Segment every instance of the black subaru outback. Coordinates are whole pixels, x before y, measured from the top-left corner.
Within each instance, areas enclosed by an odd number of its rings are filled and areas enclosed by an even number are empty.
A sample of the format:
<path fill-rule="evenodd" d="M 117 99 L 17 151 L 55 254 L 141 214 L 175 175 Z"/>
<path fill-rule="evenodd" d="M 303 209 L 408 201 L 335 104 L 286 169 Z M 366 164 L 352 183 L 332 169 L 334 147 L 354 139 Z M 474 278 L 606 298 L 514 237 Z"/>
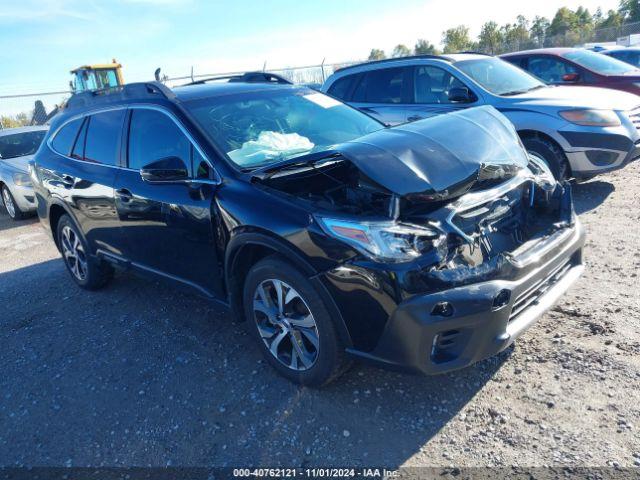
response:
<path fill-rule="evenodd" d="M 74 282 L 89 290 L 105 286 L 116 267 L 162 278 L 230 307 L 236 316 L 246 322 L 269 363 L 289 380 L 309 385 L 323 385 L 338 375 L 353 358 L 431 374 L 464 367 L 503 350 L 550 307 L 581 274 L 584 234 L 573 210 L 569 185 L 557 183 L 542 160 L 527 156 L 512 126 L 492 107 L 480 107 L 392 128 L 319 92 L 290 84 L 272 74 L 255 74 L 194 83 L 171 89 L 159 83 L 130 84 L 121 89 L 76 95 L 56 118 L 31 167 L 40 220 L 51 232 Z"/>

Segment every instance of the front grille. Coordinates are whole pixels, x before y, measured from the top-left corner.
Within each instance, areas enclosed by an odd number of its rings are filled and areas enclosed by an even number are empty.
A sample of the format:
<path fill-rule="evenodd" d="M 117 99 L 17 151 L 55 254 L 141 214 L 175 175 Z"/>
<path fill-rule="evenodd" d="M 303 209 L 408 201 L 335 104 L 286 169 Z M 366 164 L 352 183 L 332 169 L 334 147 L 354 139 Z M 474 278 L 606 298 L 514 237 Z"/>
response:
<path fill-rule="evenodd" d="M 555 268 L 548 276 L 540 280 L 519 295 L 515 301 L 508 321 L 511 322 L 517 318 L 524 310 L 536 303 L 541 296 L 542 296 L 562 278 L 572 266 L 571 260 L 568 261 Z"/>
<path fill-rule="evenodd" d="M 640 106 L 639 106 L 627 112 L 630 119 L 636 128 L 640 130 Z"/>

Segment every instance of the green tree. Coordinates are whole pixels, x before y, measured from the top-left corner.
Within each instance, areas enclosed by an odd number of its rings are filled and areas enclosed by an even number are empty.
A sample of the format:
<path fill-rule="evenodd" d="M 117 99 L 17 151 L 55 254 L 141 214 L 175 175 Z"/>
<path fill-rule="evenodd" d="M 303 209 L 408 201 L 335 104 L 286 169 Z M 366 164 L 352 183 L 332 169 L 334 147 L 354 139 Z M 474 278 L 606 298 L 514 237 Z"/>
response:
<path fill-rule="evenodd" d="M 537 46 L 542 47 L 544 44 L 545 39 L 547 30 L 550 24 L 549 20 L 545 17 L 536 16 L 533 21 L 530 30 L 530 37 L 536 42 Z"/>
<path fill-rule="evenodd" d="M 428 41 L 423 39 L 419 39 L 416 43 L 414 47 L 414 55 L 422 55 L 424 54 L 429 55 L 435 55 L 439 53 L 435 46 Z"/>
<path fill-rule="evenodd" d="M 371 49 L 368 59 L 369 60 L 381 60 L 386 58 L 386 56 L 383 50 L 378 49 L 374 48 L 375 49 Z"/>
<path fill-rule="evenodd" d="M 621 26 L 624 22 L 624 16 L 619 11 L 613 10 L 609 10 L 606 17 L 604 16 L 594 18 L 595 28 L 597 29 L 606 28 L 617 27 Z"/>
<path fill-rule="evenodd" d="M 402 44 L 398 44 L 393 50 L 391 56 L 395 58 L 399 57 L 403 57 L 411 55 L 411 51 L 406 45 Z"/>
<path fill-rule="evenodd" d="M 549 36 L 564 35 L 578 26 L 578 19 L 575 12 L 566 7 L 562 7 L 558 9 L 547 30 L 547 35 Z"/>
<path fill-rule="evenodd" d="M 22 112 L 15 115 L 4 115 L 0 116 L 0 125 L 4 128 L 11 128 L 25 126 L 29 125 L 29 121 L 30 117 L 27 113 Z"/>
<path fill-rule="evenodd" d="M 620 0 L 618 11 L 623 17 L 625 22 L 627 23 L 640 21 L 640 3 L 636 0 Z"/>
<path fill-rule="evenodd" d="M 501 53 L 502 49 L 503 37 L 499 27 L 497 23 L 493 21 L 490 21 L 483 24 L 478 38 L 478 45 L 480 50 L 487 53 L 494 54 Z"/>
<path fill-rule="evenodd" d="M 446 30 L 442 35 L 442 43 L 444 47 L 444 53 L 453 53 L 461 51 L 473 49 L 473 43 L 469 36 L 469 27 L 462 25 Z"/>

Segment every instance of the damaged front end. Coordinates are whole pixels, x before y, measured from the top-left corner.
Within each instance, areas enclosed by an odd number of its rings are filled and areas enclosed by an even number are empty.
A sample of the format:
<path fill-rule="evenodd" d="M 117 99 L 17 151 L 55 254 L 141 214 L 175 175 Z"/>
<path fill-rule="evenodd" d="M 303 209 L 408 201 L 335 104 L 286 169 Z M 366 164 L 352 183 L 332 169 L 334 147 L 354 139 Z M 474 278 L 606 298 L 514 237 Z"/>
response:
<path fill-rule="evenodd" d="M 326 234 L 347 244 L 369 260 L 386 265 L 414 262 L 421 275 L 403 276 L 402 290 L 408 295 L 490 277 L 520 249 L 524 249 L 574 222 L 570 186 L 557 183 L 543 161 L 528 156 L 511 124 L 492 107 L 480 107 L 380 131 L 337 146 L 332 150 L 304 156 L 257 172 L 253 177 L 265 186 L 286 194 L 305 204 Z"/>
<path fill-rule="evenodd" d="M 343 256 L 336 267 L 319 275 L 340 309 L 352 337 L 352 354 L 390 366 L 407 367 L 431 374 L 462 367 L 503 350 L 556 301 L 581 274 L 584 233 L 573 210 L 570 184 L 557 182 L 542 159 L 528 156 L 511 124 L 492 108 L 483 106 L 377 132 L 323 152 L 288 161 L 256 173 L 255 181 L 307 206 L 324 237 L 351 248 L 353 255 Z"/>

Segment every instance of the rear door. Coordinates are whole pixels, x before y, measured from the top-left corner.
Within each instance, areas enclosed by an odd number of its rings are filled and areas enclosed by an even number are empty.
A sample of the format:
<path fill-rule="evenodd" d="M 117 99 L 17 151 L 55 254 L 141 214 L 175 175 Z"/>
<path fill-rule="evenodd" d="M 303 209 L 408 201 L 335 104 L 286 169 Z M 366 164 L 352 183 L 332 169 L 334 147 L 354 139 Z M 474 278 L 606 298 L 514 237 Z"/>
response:
<path fill-rule="evenodd" d="M 93 252 L 99 250 L 119 254 L 123 247 L 123 239 L 119 231 L 119 223 L 115 207 L 114 184 L 120 160 L 121 137 L 126 109 L 115 109 L 89 115 L 81 119 L 74 120 L 63 126 L 52 140 L 51 145 L 54 151 L 64 156 L 66 160 L 57 162 L 55 168 L 47 172 L 47 184 L 52 195 L 61 199 L 70 207 Z"/>
<path fill-rule="evenodd" d="M 431 65 L 417 65 L 411 68 L 411 104 L 406 106 L 407 121 L 414 121 L 467 108 L 478 104 L 478 98 L 473 91 L 454 75 L 445 69 Z M 456 101 L 450 99 L 450 91 L 454 89 L 466 89 L 470 96 L 470 101 Z"/>
<path fill-rule="evenodd" d="M 411 97 L 410 84 L 412 67 L 392 67 L 363 72 L 359 77 L 355 86 L 349 103 L 381 121 L 386 124 L 391 126 L 407 122 L 407 108 L 411 103 Z"/>
<path fill-rule="evenodd" d="M 126 151 L 127 162 L 117 179 L 115 188 L 116 206 L 122 230 L 127 240 L 126 256 L 136 267 L 193 287 L 208 296 L 217 296 L 223 291 L 215 245 L 213 202 L 216 191 L 215 173 L 211 164 L 190 138 L 185 128 L 167 111 L 155 108 L 137 107 L 130 109 Z M 190 177 L 190 181 L 152 183 L 142 178 L 140 170 L 154 162 L 172 157 L 179 158 Z"/>

